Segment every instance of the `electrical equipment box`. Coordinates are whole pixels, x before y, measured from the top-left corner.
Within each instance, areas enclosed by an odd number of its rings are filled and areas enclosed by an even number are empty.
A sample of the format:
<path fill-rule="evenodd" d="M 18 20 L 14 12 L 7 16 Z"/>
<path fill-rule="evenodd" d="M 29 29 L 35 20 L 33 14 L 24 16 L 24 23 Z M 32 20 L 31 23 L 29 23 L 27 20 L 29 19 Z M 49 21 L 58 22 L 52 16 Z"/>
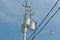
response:
<path fill-rule="evenodd" d="M 29 27 L 30 23 L 30 19 L 29 15 L 25 15 L 24 21 L 24 25 L 25 27 Z"/>
<path fill-rule="evenodd" d="M 29 27 L 30 32 L 31 31 L 34 31 L 35 29 L 35 22 L 33 21 L 31 21 L 31 23 Z"/>

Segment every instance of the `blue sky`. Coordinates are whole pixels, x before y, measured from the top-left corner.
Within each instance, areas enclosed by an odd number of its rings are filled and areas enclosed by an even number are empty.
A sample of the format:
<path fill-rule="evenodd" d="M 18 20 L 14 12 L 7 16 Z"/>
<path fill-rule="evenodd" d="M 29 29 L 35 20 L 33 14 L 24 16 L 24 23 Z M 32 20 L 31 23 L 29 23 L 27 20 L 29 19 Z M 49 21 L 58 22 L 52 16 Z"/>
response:
<path fill-rule="evenodd" d="M 23 22 L 23 18 L 24 10 L 22 6 L 24 0 L 0 0 L 0 40 L 23 40 L 23 34 L 21 32 L 21 25 Z M 46 26 L 42 31 L 41 33 L 42 33 L 39 37 L 39 35 L 33 40 L 60 40 L 60 9 L 55 16 L 54 15 L 54 19 L 53 17 L 52 19 Z M 58 0 L 28 0 L 29 3 L 27 4 L 31 5 L 31 7 L 34 13 L 35 12 L 36 13 L 33 17 L 33 18 L 37 23 L 37 27 L 39 25 L 42 20 L 53 6 L 56 2 Z M 49 16 L 43 24 L 46 23 L 46 22 L 49 18 L 58 8 L 59 6 L 60 8 L 60 0 L 59 2 Z M 27 33 L 27 39 L 32 33 L 32 32 L 28 30 Z M 50 34 L 50 30 L 52 30 L 56 33 L 52 36 Z M 47 31 L 48 29 L 48 32 L 43 32 L 46 31 Z M 42 24 L 41 28 L 43 26 Z M 39 32 L 39 29 L 38 30 Z"/>

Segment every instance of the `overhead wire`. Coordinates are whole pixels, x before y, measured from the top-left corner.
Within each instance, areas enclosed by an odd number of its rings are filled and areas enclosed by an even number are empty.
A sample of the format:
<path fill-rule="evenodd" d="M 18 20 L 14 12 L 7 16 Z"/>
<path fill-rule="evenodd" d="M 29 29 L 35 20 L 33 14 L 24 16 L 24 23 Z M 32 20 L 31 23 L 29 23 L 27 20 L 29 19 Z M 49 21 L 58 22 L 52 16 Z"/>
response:
<path fill-rule="evenodd" d="M 44 16 L 44 18 L 35 30 L 28 39 L 29 40 L 30 40 L 31 37 L 35 34 L 38 29 L 42 24 L 49 15 L 52 10 L 54 9 L 57 4 L 58 4 L 59 0 L 57 0 L 57 1 L 50 11 L 48 13 L 46 16 L 45 18 Z"/>
<path fill-rule="evenodd" d="M 60 8 L 60 6 L 57 10 L 50 18 L 45 24 L 44 26 L 43 24 L 43 26 L 38 33 L 35 33 L 37 34 L 33 36 L 32 39 L 32 40 L 44 29 L 42 28 L 46 28 L 45 27 L 49 22 L 56 14 L 59 10 Z"/>

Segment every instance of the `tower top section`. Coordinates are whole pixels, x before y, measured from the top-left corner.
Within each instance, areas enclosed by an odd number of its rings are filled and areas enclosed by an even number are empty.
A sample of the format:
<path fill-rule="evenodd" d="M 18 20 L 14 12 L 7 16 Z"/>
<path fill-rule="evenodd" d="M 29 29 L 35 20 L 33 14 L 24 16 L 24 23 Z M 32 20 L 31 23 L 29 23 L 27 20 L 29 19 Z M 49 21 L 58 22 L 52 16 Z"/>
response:
<path fill-rule="evenodd" d="M 28 0 L 24 0 L 24 4 L 22 6 L 24 7 L 25 13 L 26 14 L 31 14 L 31 10 L 32 12 L 31 8 L 31 7 L 32 6 L 28 5 Z"/>

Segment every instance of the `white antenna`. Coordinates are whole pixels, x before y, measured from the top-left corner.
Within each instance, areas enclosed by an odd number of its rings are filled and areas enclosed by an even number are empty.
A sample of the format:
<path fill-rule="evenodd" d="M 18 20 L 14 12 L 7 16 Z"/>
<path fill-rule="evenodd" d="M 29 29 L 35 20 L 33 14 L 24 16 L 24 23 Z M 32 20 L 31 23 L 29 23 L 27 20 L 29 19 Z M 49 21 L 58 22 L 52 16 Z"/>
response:
<path fill-rule="evenodd" d="M 28 1 L 26 0 L 24 0 L 24 5 L 21 6 L 23 6 L 25 10 L 24 19 L 24 23 L 22 25 L 22 30 L 23 36 L 23 40 L 26 40 L 26 34 L 28 28 L 30 31 L 34 31 L 35 29 L 35 23 L 32 19 L 31 21 L 31 13 L 32 9 L 31 11 L 31 6 L 28 5 Z"/>

